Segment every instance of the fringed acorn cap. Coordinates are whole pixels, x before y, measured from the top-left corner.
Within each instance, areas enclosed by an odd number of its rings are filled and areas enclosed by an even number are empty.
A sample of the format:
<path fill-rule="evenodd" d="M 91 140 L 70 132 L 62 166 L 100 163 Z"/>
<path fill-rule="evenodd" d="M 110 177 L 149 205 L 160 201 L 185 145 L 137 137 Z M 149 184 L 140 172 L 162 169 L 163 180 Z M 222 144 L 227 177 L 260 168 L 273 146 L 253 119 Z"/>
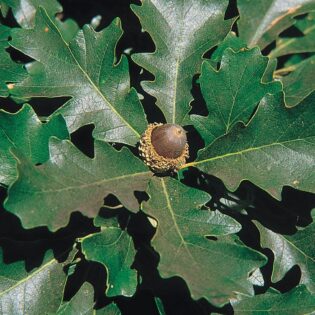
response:
<path fill-rule="evenodd" d="M 177 171 L 182 165 L 186 163 L 186 160 L 189 156 L 189 148 L 185 130 L 180 126 L 176 124 L 170 124 L 154 123 L 148 125 L 148 127 L 142 136 L 140 141 L 139 152 L 145 163 L 155 172 L 162 173 L 170 171 Z"/>

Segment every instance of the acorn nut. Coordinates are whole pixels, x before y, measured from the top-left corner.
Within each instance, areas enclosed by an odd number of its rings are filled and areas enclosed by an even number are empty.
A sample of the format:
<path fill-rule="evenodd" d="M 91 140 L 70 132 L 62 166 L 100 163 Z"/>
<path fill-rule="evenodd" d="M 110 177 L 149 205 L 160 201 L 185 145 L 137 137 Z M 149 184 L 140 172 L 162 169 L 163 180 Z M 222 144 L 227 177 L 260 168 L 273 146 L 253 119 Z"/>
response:
<path fill-rule="evenodd" d="M 144 161 L 154 172 L 163 173 L 169 171 L 176 171 L 184 164 L 189 156 L 189 148 L 185 130 L 180 126 L 176 124 L 172 124 L 152 123 L 154 124 L 149 124 L 147 129 L 142 136 L 140 141 L 139 152 Z"/>

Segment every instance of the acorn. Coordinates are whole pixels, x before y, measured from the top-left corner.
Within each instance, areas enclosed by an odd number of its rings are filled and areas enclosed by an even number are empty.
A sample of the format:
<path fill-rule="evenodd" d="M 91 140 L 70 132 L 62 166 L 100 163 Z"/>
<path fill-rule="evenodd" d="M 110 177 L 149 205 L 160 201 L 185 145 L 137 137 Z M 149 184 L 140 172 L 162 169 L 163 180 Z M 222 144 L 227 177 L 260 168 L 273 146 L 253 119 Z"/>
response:
<path fill-rule="evenodd" d="M 180 126 L 176 124 L 170 124 L 154 123 L 149 125 L 140 140 L 139 153 L 145 162 L 154 172 L 161 173 L 172 171 L 177 171 L 182 165 L 186 163 L 186 160 L 189 156 L 189 148 L 185 130 Z"/>

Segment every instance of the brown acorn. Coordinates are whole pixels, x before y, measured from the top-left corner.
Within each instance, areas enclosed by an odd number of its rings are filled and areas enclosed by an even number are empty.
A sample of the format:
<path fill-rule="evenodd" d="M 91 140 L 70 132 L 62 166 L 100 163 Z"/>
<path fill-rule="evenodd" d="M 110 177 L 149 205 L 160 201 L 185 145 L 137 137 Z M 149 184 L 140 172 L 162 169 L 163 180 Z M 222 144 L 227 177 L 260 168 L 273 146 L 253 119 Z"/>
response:
<path fill-rule="evenodd" d="M 142 136 L 140 141 L 139 152 L 144 161 L 154 172 L 163 173 L 169 171 L 176 171 L 184 164 L 189 156 L 189 148 L 185 130 L 180 126 L 176 124 L 170 124 L 154 123 L 148 125 L 148 127 Z"/>

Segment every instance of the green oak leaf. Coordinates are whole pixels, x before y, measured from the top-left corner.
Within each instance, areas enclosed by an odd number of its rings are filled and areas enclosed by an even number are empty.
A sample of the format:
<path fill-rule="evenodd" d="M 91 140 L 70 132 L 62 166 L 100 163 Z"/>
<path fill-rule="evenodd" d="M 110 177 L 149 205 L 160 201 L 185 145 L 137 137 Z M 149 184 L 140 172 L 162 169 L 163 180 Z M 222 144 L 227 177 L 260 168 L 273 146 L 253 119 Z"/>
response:
<path fill-rule="evenodd" d="M 269 248 L 273 251 L 275 259 L 273 264 L 272 281 L 277 282 L 281 280 L 285 275 L 294 265 L 298 265 L 301 270 L 301 278 L 300 283 L 305 284 L 311 292 L 315 292 L 315 283 L 314 279 L 315 269 L 315 245 L 313 240 L 315 233 L 315 224 L 314 222 L 305 228 L 297 231 L 294 235 L 283 235 L 274 232 L 266 228 L 256 221 L 255 223 L 260 233 L 260 243 L 263 248 Z"/>
<path fill-rule="evenodd" d="M 257 295 L 251 298 L 244 298 L 238 301 L 232 301 L 233 310 L 235 315 L 245 314 L 270 315 L 277 315 L 281 314 L 290 315 L 301 315 L 310 314 L 314 312 L 315 308 L 315 296 L 308 291 L 305 286 L 301 285 L 288 292 L 282 294 L 271 291 L 272 292 L 267 291 L 266 293 Z"/>
<path fill-rule="evenodd" d="M 191 93 L 193 76 L 200 71 L 204 53 L 222 41 L 229 31 L 234 20 L 223 20 L 229 2 L 225 0 L 211 0 L 207 1 L 201 0 L 190 1 L 174 0 L 143 0 L 141 6 L 132 5 L 132 9 L 139 18 L 143 29 L 149 33 L 155 44 L 156 49 L 154 53 L 142 53 L 132 55 L 132 59 L 155 76 L 155 80 L 142 82 L 143 89 L 157 99 L 157 104 L 162 111 L 168 123 L 182 124 L 190 109 L 189 103 L 192 99 Z"/>
<path fill-rule="evenodd" d="M 315 90 L 315 82 L 314 78 L 315 68 L 315 55 L 301 62 L 296 65 L 291 67 L 292 72 L 288 75 L 281 78 L 281 83 L 282 81 L 285 94 L 285 101 L 288 106 L 294 106 L 298 104 L 310 94 Z"/>
<path fill-rule="evenodd" d="M 48 160 L 49 156 L 48 147 L 49 137 L 55 136 L 61 139 L 68 139 L 69 136 L 64 119 L 59 115 L 44 123 L 40 121 L 30 105 L 24 105 L 21 110 L 13 114 L 0 110 L 0 183 L 7 185 L 11 184 L 17 177 L 16 161 L 10 151 L 10 149 L 15 148 L 17 149 L 34 164 L 39 163 L 43 163 Z"/>
<path fill-rule="evenodd" d="M 130 89 L 127 58 L 123 56 L 119 62 L 114 65 L 116 44 L 122 34 L 119 20 L 117 19 L 108 27 L 102 31 L 96 33 L 91 26 L 86 25 L 69 44 L 64 40 L 54 22 L 47 14 L 45 10 L 40 8 L 36 16 L 35 28 L 31 30 L 16 29 L 12 31 L 13 40 L 10 44 L 17 49 L 41 63 L 43 71 L 37 71 L 20 83 L 15 85 L 11 92 L 15 97 L 48 97 L 71 96 L 70 100 L 63 105 L 55 114 L 61 113 L 64 117 L 71 133 L 84 125 L 95 124 L 93 134 L 95 138 L 112 142 L 120 142 L 132 145 L 136 144 L 141 134 L 146 129 L 146 122 L 143 109 L 134 89 Z"/>
<path fill-rule="evenodd" d="M 2 251 L 0 248 L 0 314 L 29 315 L 48 314 L 52 313 L 55 314 L 63 298 L 63 290 L 67 277 L 64 271 L 65 266 L 72 261 L 75 251 L 70 254 L 67 260 L 62 263 L 58 262 L 58 258 L 54 258 L 52 251 L 47 252 L 41 266 L 29 272 L 25 270 L 23 261 L 8 264 L 4 263 Z"/>
<path fill-rule="evenodd" d="M 223 305 L 238 292 L 253 295 L 252 285 L 248 279 L 249 273 L 262 265 L 266 262 L 265 257 L 255 251 L 231 241 L 221 241 L 219 237 L 239 231 L 241 226 L 233 219 L 216 211 L 202 210 L 201 207 L 211 199 L 207 193 L 184 185 L 172 178 L 154 178 L 150 181 L 148 192 L 150 199 L 143 204 L 143 211 L 157 220 L 158 224 L 156 233 L 152 242 L 153 247 L 160 255 L 160 260 L 158 268 L 162 277 L 180 276 L 185 280 L 190 290 L 192 297 L 196 299 L 206 297 L 212 304 Z M 205 236 L 213 236 L 218 237 L 217 241 L 209 241 Z"/>
<path fill-rule="evenodd" d="M 10 28 L 0 24 L 0 97 L 5 97 L 9 96 L 9 90 L 7 84 L 8 83 L 16 82 L 22 80 L 26 77 L 26 72 L 21 65 L 14 62 L 11 58 L 9 54 L 6 50 L 9 46 L 8 41 L 10 34 Z"/>
<path fill-rule="evenodd" d="M 290 109 L 285 107 L 282 93 L 273 96 L 268 94 L 261 102 L 258 111 L 252 119 L 246 128 L 241 124 L 236 125 L 229 134 L 220 138 L 200 151 L 195 162 L 189 163 L 182 167 L 195 166 L 204 172 L 218 177 L 223 180 L 228 189 L 235 190 L 243 180 L 248 180 L 264 189 L 275 198 L 280 199 L 282 187 L 286 185 L 310 192 L 315 192 L 315 132 L 314 123 L 315 108 L 313 104 L 315 100 L 315 93 L 311 95 L 298 106 Z"/>
<path fill-rule="evenodd" d="M 273 58 L 285 55 L 299 53 L 311 52 L 315 52 L 315 13 L 311 11 L 305 18 L 297 20 L 295 27 L 301 31 L 305 35 L 301 37 L 291 37 L 287 38 L 285 37 L 281 37 L 277 40 L 276 44 L 276 48 L 271 51 L 269 55 L 270 58 Z"/>
<path fill-rule="evenodd" d="M 110 297 L 120 295 L 127 296 L 131 296 L 135 293 L 137 285 L 137 274 L 136 270 L 130 268 L 134 260 L 135 255 L 135 251 L 132 239 L 125 230 L 123 230 L 118 227 L 110 227 L 104 226 L 101 230 L 101 232 L 89 235 L 81 239 L 82 251 L 86 258 L 86 259 L 99 262 L 104 265 L 107 271 L 107 285 L 106 294 Z"/>
<path fill-rule="evenodd" d="M 262 56 L 258 47 L 250 50 L 246 49 L 235 53 L 231 48 L 226 49 L 223 55 L 220 68 L 218 71 L 211 66 L 209 62 L 204 62 L 199 80 L 202 94 L 206 102 L 209 113 L 207 117 L 196 115 L 191 115 L 191 119 L 195 126 L 202 136 L 207 146 L 219 137 L 230 132 L 237 122 L 247 123 L 260 100 L 267 94 L 273 94 L 280 91 L 282 87 L 279 82 L 266 83 L 262 83 L 262 78 L 267 67 L 268 63 L 268 58 Z"/>
<path fill-rule="evenodd" d="M 105 142 L 95 141 L 95 157 L 92 159 L 86 156 L 67 140 L 62 141 L 56 138 L 51 138 L 49 147 L 50 159 L 42 165 L 36 166 L 32 164 L 30 160 L 21 155 L 18 151 L 14 151 L 18 164 L 18 172 L 19 176 L 16 182 L 9 188 L 8 197 L 5 203 L 5 208 L 19 217 L 24 227 L 29 228 L 40 226 L 47 226 L 52 231 L 67 225 L 71 212 L 78 211 L 89 217 L 95 217 L 103 203 L 103 199 L 109 194 L 113 194 L 130 210 L 137 211 L 139 207 L 134 191 L 144 191 L 152 174 L 147 168 L 142 161 L 137 158 L 126 148 L 118 151 Z"/>
<path fill-rule="evenodd" d="M 315 10 L 315 0 L 266 0 L 262 1 L 244 0 L 238 0 L 237 3 L 240 14 L 240 18 L 238 24 L 238 28 L 240 36 L 248 45 L 250 47 L 257 45 L 262 49 L 275 40 L 282 31 L 293 25 L 296 21 L 294 18 L 295 16 Z"/>

